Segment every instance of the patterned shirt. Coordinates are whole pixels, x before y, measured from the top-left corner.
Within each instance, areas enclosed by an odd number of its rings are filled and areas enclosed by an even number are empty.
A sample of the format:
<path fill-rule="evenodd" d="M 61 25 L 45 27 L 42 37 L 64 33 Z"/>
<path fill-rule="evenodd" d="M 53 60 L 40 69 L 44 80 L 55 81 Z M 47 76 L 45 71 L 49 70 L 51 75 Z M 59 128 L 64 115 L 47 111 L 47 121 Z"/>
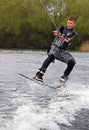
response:
<path fill-rule="evenodd" d="M 57 37 L 53 40 L 52 44 L 55 45 L 61 49 L 66 50 L 68 49 L 68 47 L 72 41 L 76 38 L 78 34 L 77 33 L 75 30 L 76 29 L 68 29 L 67 26 L 63 26 L 59 27 L 56 31 L 57 33 L 62 35 L 64 38 L 68 39 L 69 42 L 64 42 L 61 38 Z"/>

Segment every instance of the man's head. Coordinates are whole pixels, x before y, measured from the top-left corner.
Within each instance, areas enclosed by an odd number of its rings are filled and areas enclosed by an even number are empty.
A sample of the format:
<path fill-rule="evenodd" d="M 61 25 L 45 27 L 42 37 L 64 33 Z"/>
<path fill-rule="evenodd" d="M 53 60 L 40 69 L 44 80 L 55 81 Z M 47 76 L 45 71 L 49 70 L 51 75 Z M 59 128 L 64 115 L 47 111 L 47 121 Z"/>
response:
<path fill-rule="evenodd" d="M 72 29 L 76 26 L 77 20 L 76 16 L 70 16 L 67 21 L 67 27 L 68 29 Z"/>

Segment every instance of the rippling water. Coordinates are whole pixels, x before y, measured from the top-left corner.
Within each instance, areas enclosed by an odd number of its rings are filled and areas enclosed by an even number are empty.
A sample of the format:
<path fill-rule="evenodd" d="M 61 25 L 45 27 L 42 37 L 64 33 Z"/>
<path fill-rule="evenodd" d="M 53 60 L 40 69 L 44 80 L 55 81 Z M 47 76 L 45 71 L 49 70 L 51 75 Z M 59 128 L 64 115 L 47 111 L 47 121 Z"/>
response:
<path fill-rule="evenodd" d="M 38 51 L 12 51 L 8 50 L 8 51 L 1 50 L 0 53 L 0 130 L 89 130 L 89 53 L 80 53 L 76 52 L 71 54 L 75 57 L 77 63 L 71 75 L 66 87 L 58 90 L 51 89 L 47 87 L 44 87 L 38 84 L 25 79 L 18 74 L 21 73 L 25 74 L 29 76 L 34 76 L 34 75 L 38 68 L 39 68 L 46 57 L 46 52 Z M 50 65 L 44 77 L 44 81 L 45 81 L 51 84 L 55 84 L 57 83 L 60 76 L 62 75 L 66 65 L 60 62 L 56 61 L 56 63 Z"/>

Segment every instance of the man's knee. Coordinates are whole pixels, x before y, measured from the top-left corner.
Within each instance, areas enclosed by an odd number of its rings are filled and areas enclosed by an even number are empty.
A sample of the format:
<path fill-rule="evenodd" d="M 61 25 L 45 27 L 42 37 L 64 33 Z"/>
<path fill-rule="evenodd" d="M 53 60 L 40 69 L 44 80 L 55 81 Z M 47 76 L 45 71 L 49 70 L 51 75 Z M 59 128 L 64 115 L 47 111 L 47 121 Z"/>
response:
<path fill-rule="evenodd" d="M 53 54 L 49 54 L 51 55 L 48 55 L 48 57 L 50 60 L 51 61 L 55 60 L 54 59 L 54 55 Z"/>
<path fill-rule="evenodd" d="M 74 59 L 71 59 L 68 61 L 68 65 L 72 67 L 76 64 L 76 61 Z"/>

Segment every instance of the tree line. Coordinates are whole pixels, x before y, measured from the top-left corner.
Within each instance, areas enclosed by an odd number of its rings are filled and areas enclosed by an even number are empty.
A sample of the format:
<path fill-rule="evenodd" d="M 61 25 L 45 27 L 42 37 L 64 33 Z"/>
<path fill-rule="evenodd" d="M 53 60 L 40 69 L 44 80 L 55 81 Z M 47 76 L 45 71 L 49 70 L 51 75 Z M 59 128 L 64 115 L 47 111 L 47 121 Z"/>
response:
<path fill-rule="evenodd" d="M 77 50 L 78 50 L 82 43 L 87 40 L 89 39 L 89 0 L 43 0 L 1 0 L 0 3 L 0 48 L 11 48 L 30 49 L 47 49 L 50 45 L 54 37 L 52 31 L 56 29 L 58 27 L 62 25 L 65 25 L 66 23 L 67 18 L 71 15 L 76 15 L 78 19 L 78 21 L 76 29 L 78 33 L 78 37 L 76 41 L 70 47 L 70 49 Z"/>

